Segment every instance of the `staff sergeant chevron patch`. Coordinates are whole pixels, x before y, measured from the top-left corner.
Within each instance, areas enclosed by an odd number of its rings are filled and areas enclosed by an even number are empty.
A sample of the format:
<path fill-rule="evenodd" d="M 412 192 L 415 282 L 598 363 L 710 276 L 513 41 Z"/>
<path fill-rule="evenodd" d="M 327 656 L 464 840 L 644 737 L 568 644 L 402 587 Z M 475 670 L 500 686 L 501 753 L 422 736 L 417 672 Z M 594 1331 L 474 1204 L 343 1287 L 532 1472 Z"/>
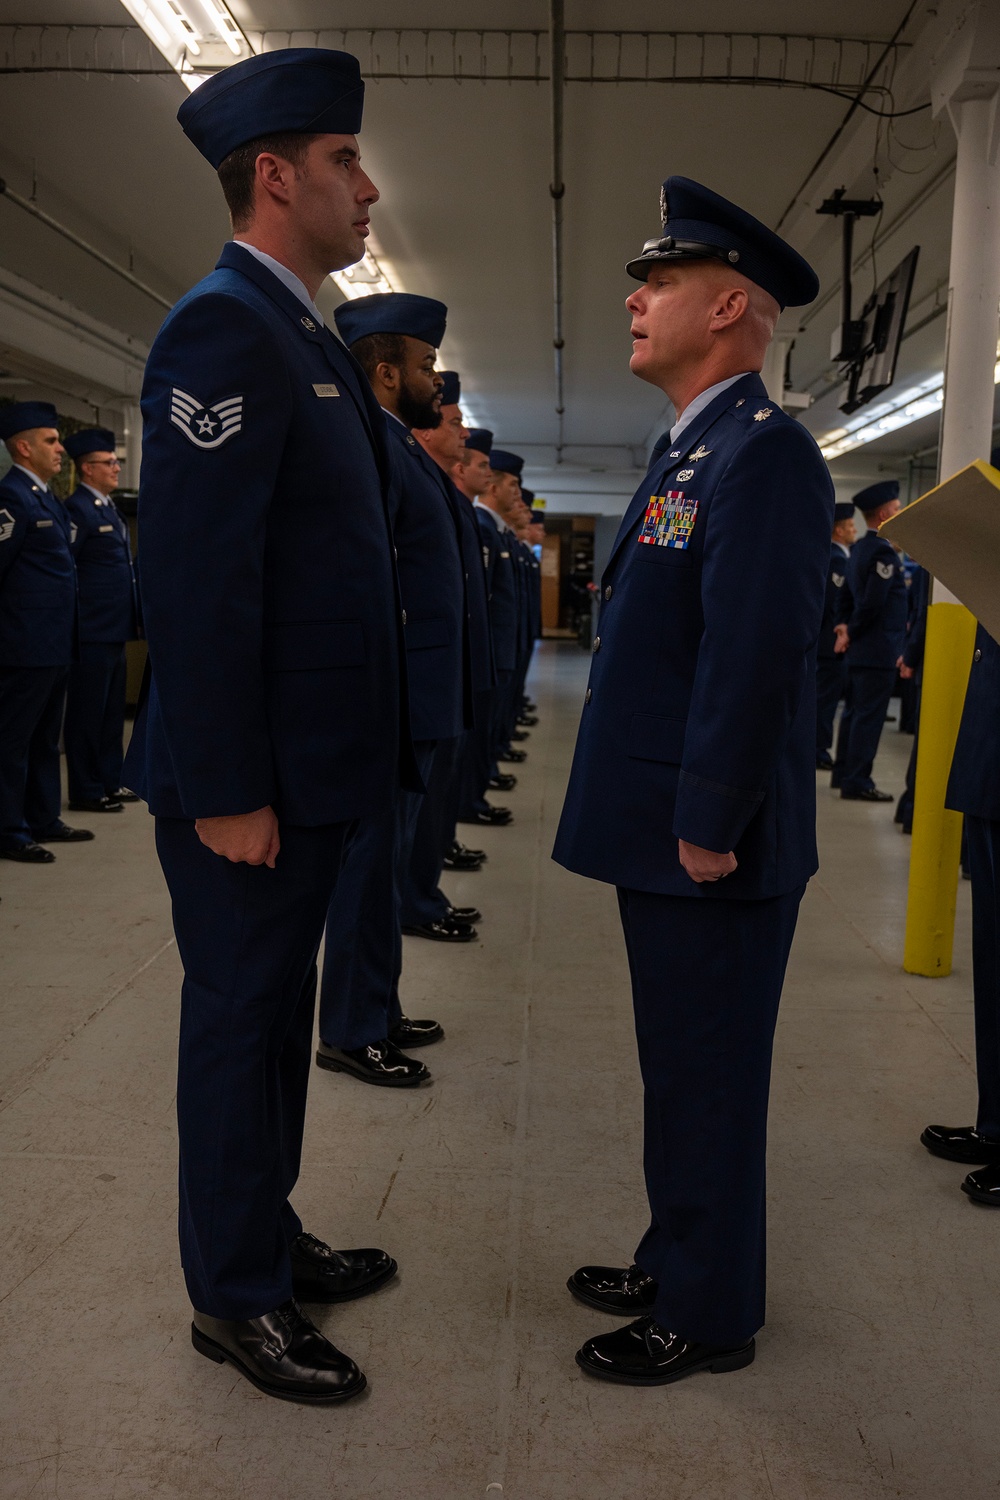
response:
<path fill-rule="evenodd" d="M 242 426 L 243 396 L 239 395 L 224 399 L 211 406 L 205 406 L 192 396 L 178 388 L 173 388 L 171 398 L 171 422 L 181 430 L 195 446 L 204 449 L 215 449 L 240 431 Z"/>

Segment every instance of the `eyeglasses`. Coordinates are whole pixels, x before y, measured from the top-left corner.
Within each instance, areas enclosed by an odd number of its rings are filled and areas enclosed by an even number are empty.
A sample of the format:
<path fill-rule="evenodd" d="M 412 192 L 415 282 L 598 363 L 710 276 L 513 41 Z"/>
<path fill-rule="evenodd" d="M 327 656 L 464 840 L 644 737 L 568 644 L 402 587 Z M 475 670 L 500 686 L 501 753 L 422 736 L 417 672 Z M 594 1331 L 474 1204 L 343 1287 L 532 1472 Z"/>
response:
<path fill-rule="evenodd" d="M 91 458 L 82 460 L 82 462 L 87 463 L 101 464 L 118 468 L 122 467 L 121 462 L 117 457 L 106 459 L 95 459 Z"/>

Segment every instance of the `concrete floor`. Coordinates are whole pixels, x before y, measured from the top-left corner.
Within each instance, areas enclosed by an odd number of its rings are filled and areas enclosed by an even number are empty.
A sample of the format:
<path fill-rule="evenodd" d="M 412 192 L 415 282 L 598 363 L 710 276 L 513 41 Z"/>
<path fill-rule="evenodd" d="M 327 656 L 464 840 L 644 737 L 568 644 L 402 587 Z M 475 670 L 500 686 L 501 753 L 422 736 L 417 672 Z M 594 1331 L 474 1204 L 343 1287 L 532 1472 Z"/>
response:
<path fill-rule="evenodd" d="M 649 1391 L 599 1385 L 579 1373 L 572 1354 L 586 1336 L 614 1325 L 570 1300 L 564 1279 L 581 1262 L 624 1263 L 643 1227 L 638 1084 L 624 959 L 613 891 L 568 875 L 549 860 L 588 663 L 574 646 L 541 650 L 532 686 L 543 714 L 512 802 L 517 824 L 485 833 L 487 870 L 453 882 L 454 899 L 486 911 L 479 944 L 457 951 L 407 939 L 405 990 L 409 1013 L 441 1018 L 449 1039 L 424 1055 L 436 1078 L 433 1089 L 397 1095 L 326 1073 L 314 1074 L 298 1208 L 310 1229 L 338 1245 L 384 1243 L 403 1265 L 397 1283 L 375 1298 L 318 1315 L 323 1328 L 367 1370 L 370 1394 L 331 1412 L 274 1402 L 193 1352 L 175 1246 L 174 1050 L 179 969 L 147 814 L 139 806 L 99 823 L 97 843 L 63 851 L 49 869 L 0 865 L 3 986 L 0 1115 L 3 1191 L 0 1267 L 0 1493 L 4 1500 L 99 1500 L 303 1497 L 312 1500 L 876 1500 L 975 1500 L 1000 1494 L 996 1393 L 1000 1322 L 1000 1220 L 958 1193 L 963 1169 L 929 1158 L 916 1141 L 926 1121 L 970 1122 L 974 1112 L 967 887 L 961 887 L 956 971 L 948 980 L 916 980 L 900 972 L 907 849 L 887 810 L 820 795 L 821 872 L 806 897 L 778 1028 L 770 1154 L 770 1313 L 753 1368 Z M 877 775 L 889 790 L 899 790 L 910 742 L 888 727 Z"/>

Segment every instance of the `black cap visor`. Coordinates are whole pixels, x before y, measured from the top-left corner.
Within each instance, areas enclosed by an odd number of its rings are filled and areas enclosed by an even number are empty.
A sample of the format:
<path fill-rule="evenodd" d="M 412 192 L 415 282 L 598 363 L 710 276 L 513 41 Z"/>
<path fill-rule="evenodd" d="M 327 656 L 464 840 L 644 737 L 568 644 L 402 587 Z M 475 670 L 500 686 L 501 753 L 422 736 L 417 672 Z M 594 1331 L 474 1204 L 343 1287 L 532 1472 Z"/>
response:
<path fill-rule="evenodd" d="M 739 251 L 707 243 L 666 236 L 647 240 L 639 257 L 627 263 L 625 269 L 628 275 L 641 282 L 647 281 L 650 266 L 670 261 L 714 259 L 734 268 L 738 267 L 740 256 Z"/>

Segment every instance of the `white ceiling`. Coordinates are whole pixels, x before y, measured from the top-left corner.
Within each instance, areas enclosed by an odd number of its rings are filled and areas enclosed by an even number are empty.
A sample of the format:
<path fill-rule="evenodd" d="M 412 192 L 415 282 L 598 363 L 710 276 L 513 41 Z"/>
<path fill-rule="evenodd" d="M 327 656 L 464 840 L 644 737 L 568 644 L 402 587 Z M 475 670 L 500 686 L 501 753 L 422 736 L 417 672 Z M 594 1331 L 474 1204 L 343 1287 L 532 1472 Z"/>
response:
<path fill-rule="evenodd" d="M 526 449 L 536 486 L 597 494 L 632 490 L 634 472 L 666 412 L 664 398 L 629 375 L 624 262 L 658 226 L 657 196 L 662 178 L 678 172 L 702 180 L 786 232 L 813 259 L 825 289 L 818 305 L 805 313 L 792 357 L 793 384 L 821 398 L 804 419 L 818 433 L 839 423 L 827 351 L 838 316 L 839 228 L 811 207 L 840 184 L 867 197 L 884 182 L 877 274 L 880 279 L 916 241 L 922 245 L 910 324 L 931 320 L 903 345 L 900 380 L 941 369 L 945 319 L 932 315 L 947 275 L 954 144 L 949 125 L 923 112 L 891 125 L 857 114 L 796 208 L 787 211 L 848 111 L 846 101 L 814 91 L 705 84 L 568 84 L 566 97 L 565 298 L 567 466 L 554 473 L 549 95 L 546 83 L 371 81 L 361 142 L 367 166 L 383 194 L 373 216 L 376 243 L 401 288 L 442 298 L 451 311 L 440 363 L 460 370 L 471 407 L 504 446 Z M 173 116 L 186 91 L 177 78 L 23 73 L 4 76 L 0 88 L 0 176 L 48 212 L 172 300 L 213 266 L 228 225 L 214 174 L 184 138 Z M 908 0 L 731 0 L 636 0 L 626 7 L 590 0 L 567 0 L 566 27 L 763 32 L 887 41 L 911 6 Z M 164 313 L 155 303 L 0 197 L 0 266 L 135 339 L 150 342 Z M 545 0 L 426 0 L 419 5 L 389 0 L 230 0 L 247 29 L 356 27 L 548 28 Z M 120 0 L 44 0 L 0 0 L 0 24 L 131 25 Z M 934 420 L 862 449 L 839 467 L 846 478 L 905 468 L 906 455 L 934 440 Z M 917 45 L 934 9 L 918 0 L 902 40 Z M 838 154 L 853 142 L 849 179 L 835 176 Z M 862 297 L 873 285 L 870 261 L 856 275 Z M 0 333 L 0 362 L 15 369 L 16 359 Z M 867 248 L 871 222 L 859 229 L 858 252 Z M 788 314 L 783 325 L 798 330 L 798 314 Z"/>

